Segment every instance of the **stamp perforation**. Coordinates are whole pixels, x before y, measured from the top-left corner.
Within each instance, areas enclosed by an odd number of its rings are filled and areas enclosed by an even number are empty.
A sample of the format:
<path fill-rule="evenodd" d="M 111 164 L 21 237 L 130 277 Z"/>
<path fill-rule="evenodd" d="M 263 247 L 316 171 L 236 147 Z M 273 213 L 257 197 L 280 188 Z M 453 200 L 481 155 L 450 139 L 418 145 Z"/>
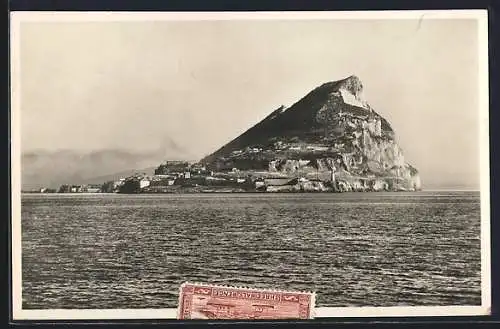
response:
<path fill-rule="evenodd" d="M 214 288 L 229 289 L 234 289 L 254 291 L 278 293 L 292 293 L 301 294 L 314 295 L 317 293 L 313 291 L 299 290 L 284 290 L 269 288 L 248 287 L 246 286 L 226 285 L 216 284 L 212 284 L 197 282 L 191 282 L 187 281 L 181 284 L 180 288 L 181 292 L 183 288 L 188 285 L 208 287 Z"/>

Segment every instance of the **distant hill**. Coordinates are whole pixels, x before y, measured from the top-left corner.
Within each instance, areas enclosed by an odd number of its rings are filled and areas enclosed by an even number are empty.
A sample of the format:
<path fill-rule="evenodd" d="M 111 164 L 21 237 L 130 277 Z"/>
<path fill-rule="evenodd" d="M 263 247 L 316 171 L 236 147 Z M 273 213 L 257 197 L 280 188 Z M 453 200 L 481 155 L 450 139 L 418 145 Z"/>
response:
<path fill-rule="evenodd" d="M 153 175 L 155 170 L 158 166 L 152 166 L 147 168 L 137 169 L 132 169 L 114 173 L 96 177 L 89 178 L 84 180 L 81 184 L 98 184 L 103 183 L 109 181 L 115 181 L 123 178 L 132 176 L 137 173 L 149 175 Z"/>
<path fill-rule="evenodd" d="M 43 187 L 57 188 L 63 184 L 74 184 L 97 183 L 121 177 L 137 172 L 141 172 L 151 173 L 158 164 L 164 160 L 161 154 L 153 152 L 145 153 L 124 151 L 120 150 L 101 150 L 86 153 L 66 150 L 58 151 L 33 151 L 22 154 L 21 163 L 21 183 L 23 191 Z"/>

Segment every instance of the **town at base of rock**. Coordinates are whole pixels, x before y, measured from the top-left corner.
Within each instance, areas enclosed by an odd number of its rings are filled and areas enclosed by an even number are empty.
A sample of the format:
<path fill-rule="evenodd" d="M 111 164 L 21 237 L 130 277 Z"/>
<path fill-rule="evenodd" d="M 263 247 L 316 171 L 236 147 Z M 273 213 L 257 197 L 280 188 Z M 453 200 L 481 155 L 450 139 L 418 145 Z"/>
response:
<path fill-rule="evenodd" d="M 345 171 L 331 172 L 328 178 L 320 177 L 320 172 L 310 172 L 308 176 L 294 177 L 267 171 L 242 171 L 235 168 L 227 172 L 215 172 L 198 163 L 190 163 L 182 161 L 166 161 L 157 168 L 154 175 L 138 174 L 115 181 L 106 182 L 102 184 L 76 185 L 62 185 L 57 191 L 45 189 L 39 191 L 45 193 L 57 192 L 62 193 L 213 193 L 260 192 L 361 192 L 394 191 L 413 191 L 418 190 L 418 186 L 408 184 L 408 180 L 402 177 L 389 177 L 383 178 L 374 176 L 360 177 L 349 175 Z"/>

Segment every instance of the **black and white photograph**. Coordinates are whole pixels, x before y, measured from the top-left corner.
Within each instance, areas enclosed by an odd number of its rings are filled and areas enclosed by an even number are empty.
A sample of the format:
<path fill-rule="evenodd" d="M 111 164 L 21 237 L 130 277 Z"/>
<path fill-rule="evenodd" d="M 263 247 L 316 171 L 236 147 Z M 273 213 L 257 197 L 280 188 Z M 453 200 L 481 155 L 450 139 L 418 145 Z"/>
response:
<path fill-rule="evenodd" d="M 12 303 L 14 319 L 176 319 L 182 285 L 188 281 L 216 287 L 314 293 L 313 305 L 306 311 L 316 317 L 489 315 L 491 305 L 487 11 L 481 10 L 336 12 L 128 12 L 11 12 Z M 233 313 L 222 297 L 206 302 L 211 318 Z M 275 306 L 266 300 L 248 311 L 254 319 Z M 292 304 L 279 312 L 295 312 Z"/>

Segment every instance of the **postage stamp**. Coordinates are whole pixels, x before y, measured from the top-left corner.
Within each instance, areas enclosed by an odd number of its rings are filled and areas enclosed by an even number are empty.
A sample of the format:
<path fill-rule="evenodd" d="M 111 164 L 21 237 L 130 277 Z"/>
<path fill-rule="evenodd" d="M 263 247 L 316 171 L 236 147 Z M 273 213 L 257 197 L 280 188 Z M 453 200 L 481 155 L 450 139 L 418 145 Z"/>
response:
<path fill-rule="evenodd" d="M 186 282 L 181 285 L 179 298 L 178 315 L 178 319 L 312 319 L 314 315 L 315 297 L 315 292 L 282 291 L 263 289 L 245 288 L 195 283 L 190 283 Z"/>

